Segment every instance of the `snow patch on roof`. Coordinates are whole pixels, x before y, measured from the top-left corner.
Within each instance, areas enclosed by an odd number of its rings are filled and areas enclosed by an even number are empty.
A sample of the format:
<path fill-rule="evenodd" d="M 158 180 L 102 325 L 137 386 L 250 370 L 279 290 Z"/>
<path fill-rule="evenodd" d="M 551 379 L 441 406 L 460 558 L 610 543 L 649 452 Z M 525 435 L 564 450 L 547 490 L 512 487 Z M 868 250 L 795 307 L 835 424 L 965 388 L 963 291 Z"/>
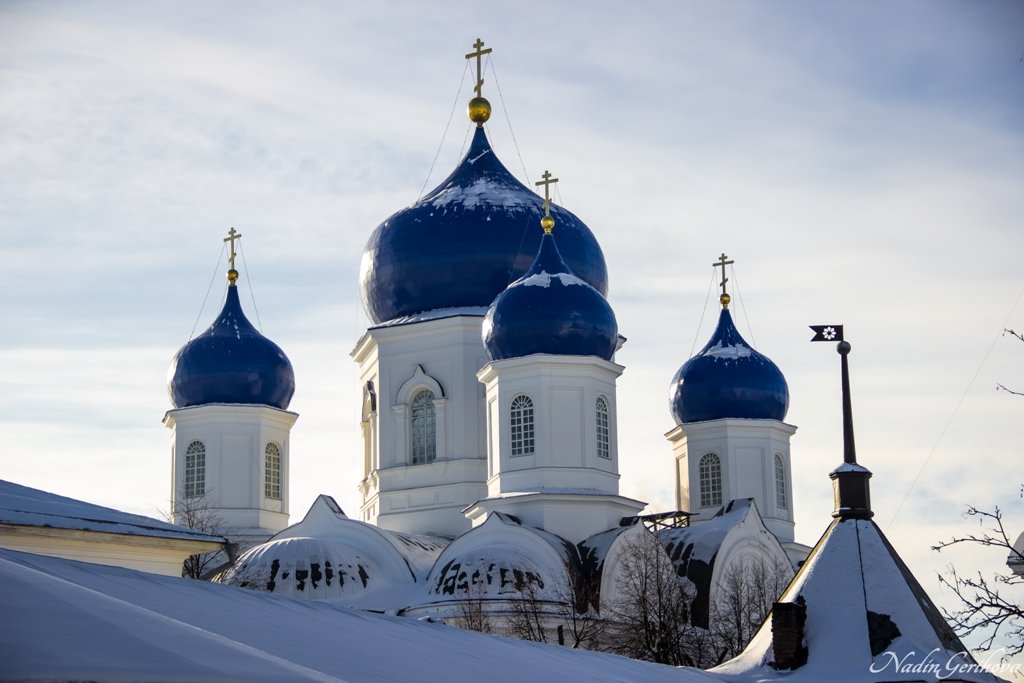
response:
<path fill-rule="evenodd" d="M 400 316 L 373 326 L 372 329 L 391 327 L 427 321 L 461 316 L 480 317 L 485 316 L 488 309 L 484 306 L 466 306 L 434 309 L 405 316 Z"/>
<path fill-rule="evenodd" d="M 537 286 L 545 288 L 550 287 L 552 279 L 556 279 L 564 286 L 577 286 L 581 285 L 586 286 L 586 282 L 570 273 L 555 273 L 553 274 L 543 271 L 520 280 L 517 284 L 521 286 Z"/>
<path fill-rule="evenodd" d="M 750 357 L 753 353 L 750 347 L 743 345 L 724 345 L 720 340 L 716 345 L 705 350 L 701 355 L 708 356 L 720 359 L 734 359 Z"/>
<path fill-rule="evenodd" d="M 474 179 L 468 186 L 450 185 L 442 189 L 436 194 L 426 200 L 432 207 L 442 209 L 454 205 L 460 205 L 463 209 L 470 210 L 481 208 L 499 207 L 507 212 L 515 212 L 529 210 L 536 213 L 541 201 L 538 196 L 523 192 L 521 188 L 512 186 L 505 182 L 496 182 L 488 175 Z"/>

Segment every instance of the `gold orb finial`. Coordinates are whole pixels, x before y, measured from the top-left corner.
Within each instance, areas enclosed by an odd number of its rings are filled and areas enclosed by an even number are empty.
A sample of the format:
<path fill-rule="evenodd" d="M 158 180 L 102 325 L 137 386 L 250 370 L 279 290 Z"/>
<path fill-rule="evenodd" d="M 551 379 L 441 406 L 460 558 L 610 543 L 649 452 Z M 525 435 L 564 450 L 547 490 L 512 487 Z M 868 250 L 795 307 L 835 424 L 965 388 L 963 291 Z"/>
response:
<path fill-rule="evenodd" d="M 230 286 L 234 286 L 238 278 L 238 271 L 232 268 L 227 271 L 227 278 L 229 282 Z"/>
<path fill-rule="evenodd" d="M 545 234 L 551 234 L 556 221 L 550 215 L 546 215 L 541 218 L 540 223 L 543 229 Z"/>
<path fill-rule="evenodd" d="M 476 82 L 474 89 L 476 96 L 468 102 L 467 111 L 470 120 L 481 126 L 489 119 L 491 112 L 491 105 L 482 95 L 482 88 L 484 83 L 481 60 L 483 56 L 492 53 L 492 48 L 483 49 L 484 43 L 479 37 L 473 45 L 474 51 L 465 55 L 466 60 L 476 59 Z"/>
<path fill-rule="evenodd" d="M 491 112 L 491 106 L 488 100 L 480 95 L 471 99 L 467 106 L 467 113 L 470 120 L 480 126 L 490 118 Z"/>
<path fill-rule="evenodd" d="M 723 293 L 720 297 L 720 302 L 723 308 L 727 309 L 731 300 L 731 296 L 727 293 Z"/>

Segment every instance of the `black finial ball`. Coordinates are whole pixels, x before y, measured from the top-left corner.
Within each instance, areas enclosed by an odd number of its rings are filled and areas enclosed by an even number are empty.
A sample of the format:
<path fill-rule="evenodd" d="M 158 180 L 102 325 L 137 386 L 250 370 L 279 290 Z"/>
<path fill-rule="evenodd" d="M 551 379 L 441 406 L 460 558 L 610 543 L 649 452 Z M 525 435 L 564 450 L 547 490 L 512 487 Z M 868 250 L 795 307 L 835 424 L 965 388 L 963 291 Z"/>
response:
<path fill-rule="evenodd" d="M 841 355 L 846 355 L 850 353 L 852 347 L 851 347 L 850 343 L 844 340 L 837 344 L 837 352 Z"/>

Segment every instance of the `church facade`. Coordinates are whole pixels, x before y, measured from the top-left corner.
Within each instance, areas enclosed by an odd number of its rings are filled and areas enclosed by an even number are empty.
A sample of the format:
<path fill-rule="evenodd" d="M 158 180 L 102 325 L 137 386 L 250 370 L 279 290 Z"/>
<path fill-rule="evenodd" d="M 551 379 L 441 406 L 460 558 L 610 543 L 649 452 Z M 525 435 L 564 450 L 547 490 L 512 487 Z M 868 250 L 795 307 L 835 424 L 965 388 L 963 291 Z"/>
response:
<path fill-rule="evenodd" d="M 298 416 L 287 410 L 296 382 L 285 353 L 251 326 L 239 304 L 233 258 L 225 307 L 207 332 L 186 344 L 173 361 L 168 384 L 174 408 L 164 419 L 171 432 L 175 509 L 199 497 L 231 527 L 227 534 L 249 548 L 219 580 L 246 588 L 403 614 L 455 618 L 471 603 L 501 622 L 526 594 L 545 605 L 547 625 L 555 629 L 565 607 L 594 617 L 619 600 L 638 538 L 650 540 L 688 590 L 690 621 L 707 628 L 716 596 L 729 573 L 756 562 L 775 568 L 788 580 L 809 549 L 794 542 L 790 439 L 797 428 L 784 422 L 789 398 L 785 378 L 775 364 L 744 341 L 731 320 L 724 254 L 720 319 L 711 340 L 672 378 L 666 473 L 674 466 L 678 510 L 643 514 L 646 503 L 620 495 L 616 381 L 626 369 L 614 360 L 624 341 L 607 298 L 608 271 L 597 237 L 581 219 L 550 200 L 551 174 L 542 179 L 543 198 L 514 177 L 497 157 L 485 134 L 491 106 L 478 94 L 468 111 L 476 126 L 469 151 L 447 179 L 415 203 L 384 220 L 370 235 L 361 260 L 360 291 L 371 325 L 351 350 L 361 385 L 361 449 L 360 511 L 350 517 L 326 494 L 295 525 L 288 526 L 289 431 Z"/>

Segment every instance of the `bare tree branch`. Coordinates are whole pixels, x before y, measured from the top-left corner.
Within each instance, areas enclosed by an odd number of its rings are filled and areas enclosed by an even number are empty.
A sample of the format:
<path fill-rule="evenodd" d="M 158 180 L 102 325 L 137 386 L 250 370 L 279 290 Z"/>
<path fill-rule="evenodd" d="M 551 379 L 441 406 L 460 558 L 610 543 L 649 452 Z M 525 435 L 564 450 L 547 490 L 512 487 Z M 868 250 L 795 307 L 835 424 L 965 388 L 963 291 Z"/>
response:
<path fill-rule="evenodd" d="M 167 516 L 172 523 L 197 531 L 222 537 L 222 521 L 215 511 L 211 500 L 204 496 L 186 497 L 174 501 L 172 513 Z M 231 558 L 222 551 L 192 555 L 183 562 L 182 577 L 207 580 L 211 574 Z"/>
<path fill-rule="evenodd" d="M 940 583 L 950 590 L 957 599 L 958 607 L 951 610 L 943 609 L 944 615 L 959 636 L 973 635 L 982 638 L 978 650 L 991 650 L 999 639 L 999 647 L 1005 647 L 1003 658 L 1008 658 L 1024 652 L 1024 608 L 1018 588 L 1024 584 L 1024 577 L 1009 571 L 986 578 L 980 571 L 976 575 L 964 576 L 951 566 L 945 573 L 938 576 Z M 1008 560 L 1024 564 L 1024 556 L 1012 543 L 1004 527 L 1002 513 L 997 506 L 990 512 L 972 506 L 965 511 L 965 517 L 978 519 L 983 529 L 981 533 L 958 537 L 936 544 L 932 549 L 938 552 L 953 546 L 967 544 L 998 549 L 1007 553 Z M 1006 595 L 1007 590 L 1016 596 L 1012 597 Z"/>

